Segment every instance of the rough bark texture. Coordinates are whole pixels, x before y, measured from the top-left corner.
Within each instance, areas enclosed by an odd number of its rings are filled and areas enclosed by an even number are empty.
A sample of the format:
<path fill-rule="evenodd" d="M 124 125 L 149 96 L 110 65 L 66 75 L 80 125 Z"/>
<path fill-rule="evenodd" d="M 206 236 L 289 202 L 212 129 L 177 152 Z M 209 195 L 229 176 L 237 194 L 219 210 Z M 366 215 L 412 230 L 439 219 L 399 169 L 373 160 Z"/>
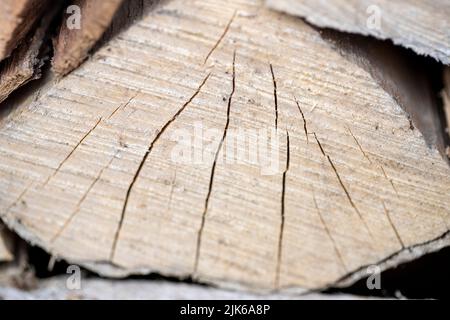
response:
<path fill-rule="evenodd" d="M 0 34 L 0 61 L 8 57 L 12 52 L 21 42 L 32 28 L 41 16 L 41 14 L 49 2 L 46 0 L 2 0 L 0 3 L 0 19 L 1 23 Z"/>
<path fill-rule="evenodd" d="M 87 57 L 90 51 L 95 44 L 101 37 L 110 24 L 116 12 L 124 0 L 104 0 L 100 1 L 94 0 L 77 0 L 72 3 L 81 9 L 81 29 L 70 29 L 71 24 L 64 20 L 61 26 L 59 34 L 55 42 L 55 54 L 53 60 L 53 70 L 59 75 L 65 75 L 80 65 Z"/>
<path fill-rule="evenodd" d="M 2 219 L 24 238 L 44 248 L 56 256 L 111 276 L 153 272 L 178 277 L 193 277 L 201 282 L 258 290 L 297 290 L 322 288 L 400 252 L 409 257 L 409 248 L 427 242 L 431 243 L 447 232 L 450 221 L 450 170 L 437 151 L 429 148 L 419 130 L 412 130 L 408 116 L 390 92 L 366 69 L 338 50 L 311 27 L 300 20 L 265 9 L 262 0 L 228 0 L 226 7 L 221 0 L 191 1 L 173 0 L 157 8 L 94 54 L 85 64 L 58 82 L 51 82 L 0 120 L 0 211 Z M 237 129 L 276 129 L 279 135 L 279 166 L 269 176 L 260 170 L 267 163 L 248 160 L 231 164 L 220 160 L 233 140 L 232 132 Z M 217 137 L 197 136 L 206 156 L 201 163 L 179 163 L 173 157 L 174 149 L 182 142 L 173 141 L 182 129 L 193 135 L 195 123 L 201 121 L 204 129 L 219 130 Z M 370 65 L 369 58 L 362 56 L 362 61 Z"/>
<path fill-rule="evenodd" d="M 445 64 L 450 64 L 450 2 L 446 0 L 398 0 L 394 1 L 386 0 L 335 0 L 331 1 L 323 0 L 267 0 L 268 7 L 305 18 L 309 22 L 320 27 L 327 27 L 342 31 L 374 36 L 381 39 L 391 39 L 394 43 L 412 49 L 419 54 L 433 57 Z M 378 16 L 380 20 L 380 28 L 376 28 Z"/>
<path fill-rule="evenodd" d="M 34 33 L 30 38 L 25 40 L 14 52 L 11 57 L 4 61 L 0 70 L 0 103 L 4 100 L 15 90 L 29 81 L 35 79 L 40 78 L 41 74 L 41 68 L 43 65 L 43 59 L 48 58 L 43 55 L 43 46 L 49 26 L 55 14 L 55 10 L 49 10 L 50 12 L 41 20 L 40 24 L 36 29 Z"/>

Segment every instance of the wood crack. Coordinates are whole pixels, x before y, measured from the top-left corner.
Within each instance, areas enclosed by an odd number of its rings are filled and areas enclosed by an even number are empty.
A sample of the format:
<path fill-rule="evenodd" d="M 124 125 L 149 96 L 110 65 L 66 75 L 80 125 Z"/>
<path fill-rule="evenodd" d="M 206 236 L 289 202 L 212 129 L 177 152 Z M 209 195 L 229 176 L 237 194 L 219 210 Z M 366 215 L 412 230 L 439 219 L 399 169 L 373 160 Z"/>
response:
<path fill-rule="evenodd" d="M 226 26 L 223 32 L 212 48 L 208 53 L 205 59 L 203 64 L 207 64 L 206 63 L 212 54 L 217 48 L 220 44 L 228 32 L 236 16 L 237 12 L 236 9 Z"/>
<path fill-rule="evenodd" d="M 274 97 L 275 115 L 275 127 L 277 130 L 278 126 L 278 104 L 277 89 L 277 85 L 276 78 L 275 76 L 273 67 L 271 63 L 269 63 L 271 73 L 272 77 L 273 87 L 274 92 L 273 93 Z"/>
<path fill-rule="evenodd" d="M 357 139 L 349 127 L 346 127 L 350 134 L 353 138 L 357 145 L 359 149 L 363 155 L 369 162 L 371 165 L 372 163 L 372 162 L 362 147 L 362 146 Z"/>
<path fill-rule="evenodd" d="M 364 226 L 372 240 L 374 240 L 373 234 L 371 232 L 366 222 L 361 213 L 355 204 L 352 198 L 339 173 L 330 156 L 326 154 L 324 149 L 317 136 L 315 132 L 313 134 L 318 144 L 322 154 L 325 156 L 334 172 L 336 177 L 348 200 L 350 204 L 359 217 Z"/>
<path fill-rule="evenodd" d="M 303 120 L 305 136 L 306 136 L 307 143 L 309 143 L 309 139 L 307 125 L 306 119 L 304 114 L 302 110 L 298 101 L 294 95 L 294 99 L 295 101 L 297 106 Z"/>
<path fill-rule="evenodd" d="M 78 148 L 91 133 L 95 130 L 102 120 L 101 116 L 95 124 L 82 138 L 75 146 L 71 151 L 58 166 L 55 170 L 52 175 L 50 175 L 44 183 L 43 186 L 46 186 L 50 181 L 59 171 L 62 167 L 68 160 Z"/>
<path fill-rule="evenodd" d="M 374 240 L 374 238 L 364 218 L 352 199 L 350 194 L 342 180 L 334 164 L 329 155 L 327 155 L 327 158 L 341 186 L 344 191 L 349 202 L 354 209 L 355 211 L 358 215 L 360 219 L 363 223 L 367 231 L 372 239 Z"/>
<path fill-rule="evenodd" d="M 278 288 L 280 287 L 280 277 L 282 257 L 282 249 L 284 232 L 285 218 L 285 204 L 286 184 L 287 172 L 288 174 L 290 163 L 290 140 L 289 133 L 286 129 L 287 156 L 286 159 L 286 165 L 285 169 L 283 173 L 282 182 L 281 208 L 280 227 L 278 243 L 277 265 L 276 266 L 275 287 Z"/>
<path fill-rule="evenodd" d="M 382 171 L 384 176 L 390 183 L 393 189 L 397 196 L 399 196 L 398 192 L 394 184 L 392 179 L 388 177 L 386 172 L 383 166 L 380 163 L 380 167 Z"/>
<path fill-rule="evenodd" d="M 314 205 L 318 214 L 319 218 L 324 229 L 327 234 L 333 245 L 334 250 L 339 260 L 341 265 L 345 271 L 345 272 L 349 272 L 345 264 L 344 260 L 332 235 L 323 217 L 318 205 L 315 194 L 314 188 L 312 186 L 312 193 Z"/>
<path fill-rule="evenodd" d="M 383 206 L 386 217 L 387 217 L 388 221 L 392 228 L 403 250 L 405 247 L 404 242 L 403 242 L 397 229 L 391 218 L 390 213 L 385 204 L 383 200 L 382 202 Z"/>
<path fill-rule="evenodd" d="M 232 89 L 228 100 L 227 109 L 227 117 L 225 125 L 222 138 L 216 150 L 214 160 L 211 169 L 208 191 L 205 200 L 204 208 L 201 221 L 200 227 L 198 231 L 197 240 L 196 250 L 194 264 L 194 275 L 197 274 L 200 255 L 200 250 L 202 242 L 202 238 L 209 204 L 210 197 L 211 195 L 214 182 L 214 178 L 217 161 L 224 142 L 226 138 L 230 121 L 230 114 L 232 102 L 236 87 L 236 72 L 235 68 L 236 54 L 235 50 L 233 54 L 232 69 Z"/>
<path fill-rule="evenodd" d="M 120 109 L 124 109 L 138 96 L 140 92 L 138 92 L 130 98 L 124 105 L 120 104 L 110 115 L 108 118 L 108 120 L 112 118 Z"/>
<path fill-rule="evenodd" d="M 83 203 L 92 189 L 100 179 L 103 174 L 103 173 L 111 164 L 116 157 L 119 152 L 118 150 L 114 155 L 108 162 L 100 171 L 99 173 L 90 185 L 82 197 L 78 202 L 76 208 L 62 226 L 54 235 L 51 239 L 49 243 L 53 244 L 67 228 L 73 220 L 80 210 L 80 208 Z"/>
<path fill-rule="evenodd" d="M 151 142 L 144 155 L 137 169 L 129 186 L 125 197 L 121 214 L 119 222 L 118 227 L 114 236 L 110 257 L 110 261 L 114 260 L 117 244 L 119 239 L 123 224 L 124 218 L 126 213 L 128 202 L 130 195 L 143 167 L 155 144 L 166 130 L 176 119 L 195 98 L 200 92 L 203 86 L 204 86 L 211 74 L 210 72 L 203 80 L 193 95 L 182 106 L 164 125 L 158 132 L 155 137 Z"/>
<path fill-rule="evenodd" d="M 8 214 L 12 208 L 13 208 L 21 201 L 24 196 L 28 191 L 33 184 L 33 181 L 31 181 L 27 186 L 19 195 L 15 201 L 2 213 L 0 213 L 0 218 L 5 218 Z"/>
<path fill-rule="evenodd" d="M 318 138 L 315 132 L 313 132 L 313 134 L 318 145 L 322 154 L 322 155 L 326 157 L 326 155 L 323 148 L 321 143 Z"/>

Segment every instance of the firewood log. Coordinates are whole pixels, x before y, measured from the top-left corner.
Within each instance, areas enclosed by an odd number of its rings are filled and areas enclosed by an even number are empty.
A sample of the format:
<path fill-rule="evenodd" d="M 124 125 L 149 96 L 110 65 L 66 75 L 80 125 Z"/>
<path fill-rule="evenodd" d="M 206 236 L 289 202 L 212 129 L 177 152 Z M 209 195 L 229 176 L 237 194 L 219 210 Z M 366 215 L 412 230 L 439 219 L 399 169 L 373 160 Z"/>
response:
<path fill-rule="evenodd" d="M 302 17 L 315 26 L 331 28 L 342 31 L 372 36 L 382 39 L 390 39 L 396 44 L 404 46 L 413 50 L 418 54 L 430 56 L 446 64 L 450 64 L 450 2 L 446 0 L 398 0 L 394 1 L 382 0 L 335 0 L 329 1 L 319 0 L 267 0 L 268 6 L 277 10 Z"/>
<path fill-rule="evenodd" d="M 29 99 L 15 106 L 14 111 L 0 118 L 0 218 L 20 236 L 61 259 L 84 266 L 100 274 L 119 277 L 134 274 L 157 273 L 173 277 L 192 277 L 199 282 L 257 291 L 323 288 L 349 278 L 353 281 L 367 275 L 365 267 L 377 263 L 382 269 L 411 259 L 449 244 L 450 206 L 450 171 L 447 162 L 417 128 L 407 112 L 414 99 L 433 110 L 430 85 L 421 85 L 413 66 L 396 67 L 385 64 L 399 58 L 395 50 L 383 50 L 391 59 L 379 60 L 368 54 L 361 54 L 357 44 L 339 46 L 302 20 L 264 8 L 262 0 L 217 0 L 191 1 L 174 0 L 161 3 L 139 21 L 104 45 L 77 69 L 57 81 L 51 79 Z"/>
<path fill-rule="evenodd" d="M 109 26 L 115 14 L 124 0 L 104 0 L 100 1 L 94 0 L 77 0 L 68 8 L 69 14 L 63 22 L 57 38 L 55 42 L 55 53 L 52 66 L 54 71 L 59 75 L 65 75 L 81 64 L 87 57 L 90 51 L 95 44 L 101 37 Z M 69 18 L 76 19 L 80 19 L 79 26 L 76 25 L 77 21 L 73 21 Z M 70 11 L 71 7 L 75 10 Z"/>
<path fill-rule="evenodd" d="M 49 4 L 49 0 L 3 0 L 0 4 L 0 21 L 1 25 L 0 30 L 0 61 L 1 61 L 8 57 L 17 46 L 22 42 L 29 32 L 35 25 L 43 12 Z"/>

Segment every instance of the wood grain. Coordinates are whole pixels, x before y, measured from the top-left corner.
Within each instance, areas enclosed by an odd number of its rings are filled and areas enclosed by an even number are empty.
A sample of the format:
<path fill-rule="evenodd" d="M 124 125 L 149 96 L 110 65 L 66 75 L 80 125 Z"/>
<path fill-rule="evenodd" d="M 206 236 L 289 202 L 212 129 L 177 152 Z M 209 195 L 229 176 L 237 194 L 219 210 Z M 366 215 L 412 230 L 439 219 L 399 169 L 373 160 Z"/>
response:
<path fill-rule="evenodd" d="M 55 72 L 59 75 L 65 75 L 80 65 L 87 57 L 90 51 L 95 44 L 101 37 L 110 24 L 116 12 L 124 0 L 105 0 L 101 1 L 89 0 L 77 0 L 72 3 L 80 8 L 81 18 L 81 29 L 70 29 L 65 19 L 63 22 L 57 38 L 55 42 L 55 52 L 52 65 Z"/>
<path fill-rule="evenodd" d="M 390 39 L 396 44 L 404 46 L 413 50 L 419 54 L 430 56 L 443 63 L 449 65 L 450 61 L 450 2 L 446 0 L 398 0 L 394 1 L 384 0 L 336 0 L 330 1 L 318 0 L 267 0 L 268 6 L 274 9 L 299 16 L 304 18 L 309 22 L 320 27 L 325 27 L 347 32 L 373 36 L 382 39 Z M 374 28 L 372 22 L 375 14 L 380 17 L 380 28 Z"/>
<path fill-rule="evenodd" d="M 374 38 L 343 33 L 328 29 L 321 31 L 321 35 L 326 39 L 345 57 L 367 71 L 380 86 L 391 95 L 402 109 L 406 111 L 411 122 L 410 126 L 412 130 L 418 129 L 429 146 L 438 149 L 446 162 L 450 164 L 450 160 L 446 154 L 446 149 L 449 145 L 446 135 L 443 131 L 444 126 L 440 101 L 434 85 L 442 68 L 422 58 L 388 42 L 380 41 Z"/>
<path fill-rule="evenodd" d="M 413 130 L 404 110 L 367 70 L 346 57 L 315 30 L 300 20 L 265 9 L 263 0 L 229 0 L 226 7 L 220 0 L 191 1 L 172 0 L 156 8 L 97 52 L 78 69 L 57 82 L 51 82 L 0 120 L 0 211 L 2 219 L 22 237 L 59 257 L 109 276 L 154 272 L 175 277 L 194 277 L 197 281 L 253 290 L 298 290 L 322 288 L 364 267 L 381 261 L 412 246 L 434 240 L 447 232 L 450 221 L 450 170 L 437 151 L 429 148 L 419 130 Z M 234 131 L 239 129 L 277 130 L 279 139 L 278 169 L 268 175 L 262 172 L 262 163 L 248 160 L 236 163 L 221 162 Z M 198 163 L 179 163 L 171 158 L 181 129 L 192 134 L 198 121 L 206 129 L 216 129 L 218 135 L 198 137 L 197 142 L 205 146 L 204 159 Z"/>

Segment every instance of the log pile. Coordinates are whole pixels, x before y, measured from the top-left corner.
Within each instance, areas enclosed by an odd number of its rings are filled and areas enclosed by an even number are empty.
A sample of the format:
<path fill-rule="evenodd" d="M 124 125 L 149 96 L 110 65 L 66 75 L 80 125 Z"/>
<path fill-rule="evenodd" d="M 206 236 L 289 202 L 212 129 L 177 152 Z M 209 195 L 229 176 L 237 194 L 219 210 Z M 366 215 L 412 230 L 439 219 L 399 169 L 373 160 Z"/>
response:
<path fill-rule="evenodd" d="M 368 2 L 353 0 L 353 6 L 334 1 L 335 10 L 324 10 L 320 1 L 268 1 L 268 6 L 294 15 L 288 15 L 266 8 L 263 0 L 193 1 L 188 5 L 183 0 L 152 2 L 140 18 L 95 49 L 96 45 L 128 2 L 79 0 L 69 4 L 81 9 L 81 30 L 68 28 L 66 6 L 49 19 L 30 19 L 23 25 L 23 15 L 38 16 L 40 11 L 26 13 L 36 0 L 10 2 L 9 25 L 1 39 L 4 60 L 0 75 L 0 97 L 4 100 L 0 112 L 0 217 L 8 227 L 23 238 L 59 259 L 78 264 L 108 278 L 153 273 L 223 286 L 256 291 L 322 289 L 329 285 L 349 284 L 366 275 L 366 266 L 375 264 L 385 269 L 448 245 L 450 220 L 450 172 L 444 132 L 445 120 L 439 113 L 439 93 L 433 88 L 434 76 L 417 62 L 426 61 L 385 42 L 320 29 L 295 16 L 300 16 L 320 27 L 331 27 L 390 40 L 450 64 L 449 34 L 447 1 L 398 1 L 409 12 L 419 12 L 417 28 L 411 28 L 406 13 L 395 27 L 388 22 L 398 13 L 390 2 L 378 1 L 383 8 L 383 33 L 374 34 L 361 27 L 359 13 L 349 8 L 363 8 Z M 9 96 L 14 90 L 40 74 L 43 61 L 50 65 L 45 78 L 18 97 Z M 43 47 L 51 45 L 47 39 L 53 40 L 52 59 L 41 60 Z M 448 109 L 450 87 L 442 95 Z"/>

